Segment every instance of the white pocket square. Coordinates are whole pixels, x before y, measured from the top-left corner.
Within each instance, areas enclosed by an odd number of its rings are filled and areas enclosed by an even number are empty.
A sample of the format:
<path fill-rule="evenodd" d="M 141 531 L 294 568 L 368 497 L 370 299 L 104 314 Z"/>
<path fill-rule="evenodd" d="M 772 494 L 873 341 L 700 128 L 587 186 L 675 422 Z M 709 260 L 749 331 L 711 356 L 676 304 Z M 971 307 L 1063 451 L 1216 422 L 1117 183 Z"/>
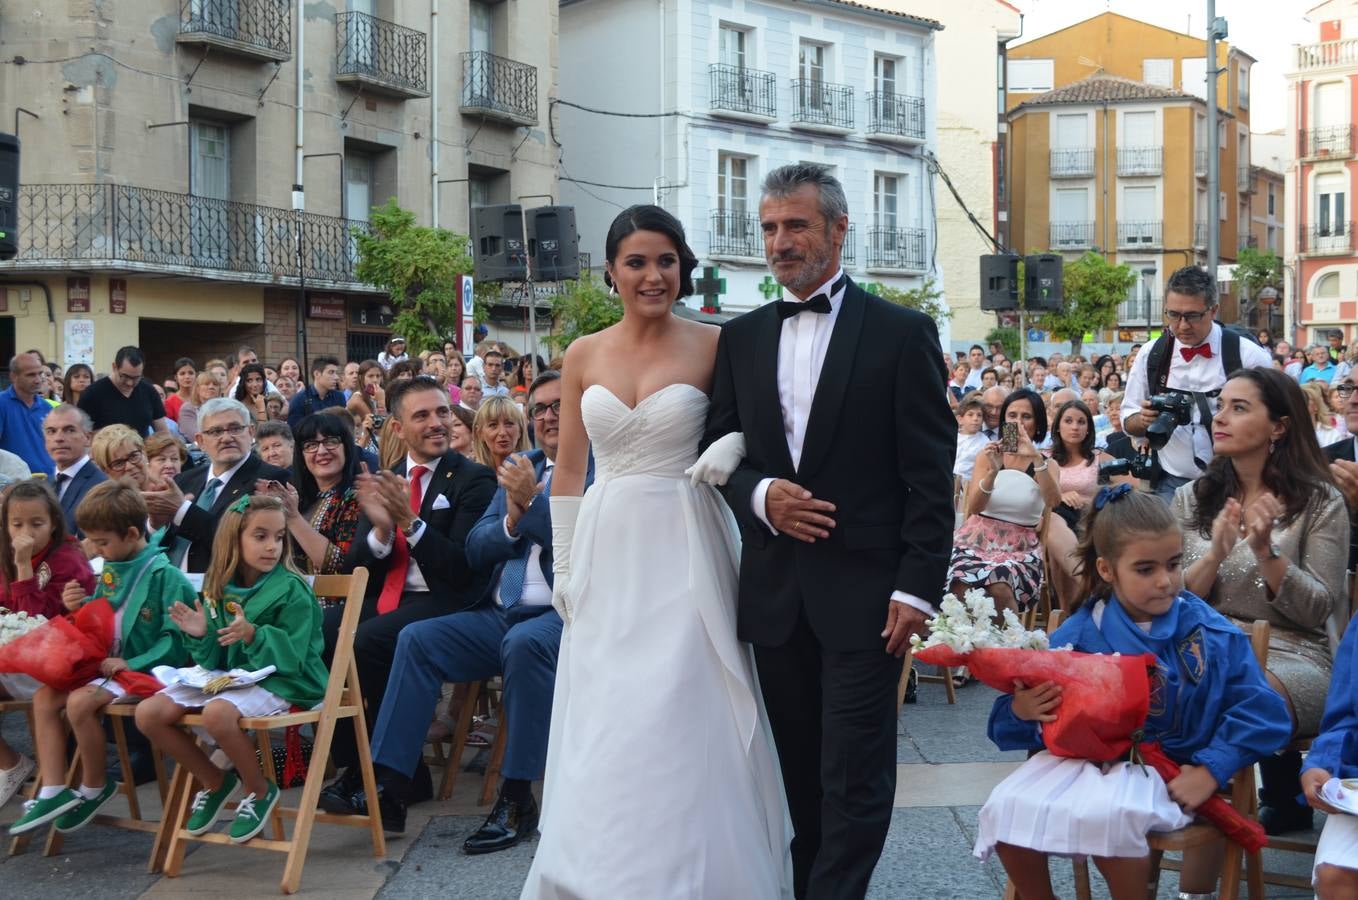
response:
<path fill-rule="evenodd" d="M 432 505 L 431 510 L 449 509 L 451 505 L 445 494 L 439 494 L 435 499 Z"/>

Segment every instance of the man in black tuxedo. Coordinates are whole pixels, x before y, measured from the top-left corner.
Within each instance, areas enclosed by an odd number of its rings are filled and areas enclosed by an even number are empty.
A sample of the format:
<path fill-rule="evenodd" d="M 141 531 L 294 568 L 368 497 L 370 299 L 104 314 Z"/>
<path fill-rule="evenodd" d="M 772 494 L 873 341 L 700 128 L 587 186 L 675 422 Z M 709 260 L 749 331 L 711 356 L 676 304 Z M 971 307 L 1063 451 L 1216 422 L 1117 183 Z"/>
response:
<path fill-rule="evenodd" d="M 1352 372 L 1335 385 L 1343 401 L 1346 425 L 1350 435 L 1335 443 L 1322 448 L 1330 463 L 1331 472 L 1337 485 L 1345 497 L 1351 514 L 1351 537 L 1348 569 L 1353 570 L 1358 567 L 1358 462 L 1355 458 L 1355 445 L 1358 441 L 1353 435 L 1358 435 L 1358 372 Z"/>
<path fill-rule="evenodd" d="M 377 721 L 401 630 L 412 622 L 469 609 L 478 603 L 489 586 L 491 568 L 476 569 L 467 561 L 466 538 L 488 506 L 498 486 L 494 472 L 449 448 L 453 415 L 449 395 L 432 377 L 422 376 L 393 383 L 387 390 L 386 404 L 409 453 L 391 471 L 358 475 L 357 488 L 362 515 L 345 562 L 347 570 L 360 565 L 370 569 L 369 589 L 354 640 L 354 653 L 369 723 Z M 345 773 L 321 792 L 320 806 L 336 814 L 364 813 L 368 808 L 357 763 L 357 750 L 353 727 L 338 727 L 331 754 L 337 766 L 347 767 Z M 410 802 L 423 801 L 431 790 L 428 770 L 421 760 L 411 780 Z M 328 610 L 324 623 L 327 663 L 331 657 L 342 609 Z"/>
<path fill-rule="evenodd" d="M 198 414 L 199 429 L 194 441 L 208 454 L 209 462 L 183 471 L 166 488 L 143 492 L 153 526 L 169 525 L 161 541 L 173 561 L 190 573 L 205 573 L 209 565 L 213 540 L 221 515 L 240 495 L 253 493 L 259 479 L 287 482 L 288 471 L 265 463 L 252 452 L 254 432 L 250 413 L 242 403 L 232 398 L 214 398 L 201 405 Z"/>
<path fill-rule="evenodd" d="M 844 276 L 838 260 L 849 222 L 842 187 L 823 167 L 801 164 L 776 169 L 766 179 L 760 213 L 767 257 L 777 280 L 794 296 L 726 323 L 720 341 L 704 448 L 730 432 L 743 432 L 747 455 L 722 489 L 743 534 L 738 614 L 739 637 L 753 644 L 762 689 L 778 751 L 795 833 L 791 847 L 797 898 L 862 898 L 890 826 L 896 771 L 896 691 L 910 634 L 921 630 L 945 584 L 953 530 L 951 488 L 957 426 L 947 404 L 939 341 L 934 323 L 924 315 L 868 294 Z"/>

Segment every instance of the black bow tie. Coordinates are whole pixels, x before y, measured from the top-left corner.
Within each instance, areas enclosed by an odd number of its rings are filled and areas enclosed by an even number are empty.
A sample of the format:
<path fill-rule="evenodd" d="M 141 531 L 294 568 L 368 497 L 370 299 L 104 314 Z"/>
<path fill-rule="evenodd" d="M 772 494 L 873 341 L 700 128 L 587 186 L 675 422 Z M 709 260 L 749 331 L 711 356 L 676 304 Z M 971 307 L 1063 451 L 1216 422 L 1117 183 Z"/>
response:
<path fill-rule="evenodd" d="M 811 312 L 819 314 L 829 314 L 832 310 L 829 296 L 825 294 L 817 294 L 807 301 L 801 302 L 779 301 L 776 305 L 780 319 L 786 319 L 804 312 Z"/>

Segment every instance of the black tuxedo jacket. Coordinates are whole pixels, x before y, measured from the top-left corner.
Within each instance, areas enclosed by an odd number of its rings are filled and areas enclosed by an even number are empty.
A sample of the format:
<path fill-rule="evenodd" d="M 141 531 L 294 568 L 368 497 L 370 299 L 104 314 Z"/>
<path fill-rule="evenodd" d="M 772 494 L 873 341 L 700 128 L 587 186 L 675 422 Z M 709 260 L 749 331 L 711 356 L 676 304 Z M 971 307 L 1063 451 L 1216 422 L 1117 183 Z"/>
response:
<path fill-rule="evenodd" d="M 1347 436 L 1337 442 L 1322 448 L 1328 460 L 1333 461 L 1343 460 L 1351 462 L 1355 462 L 1354 436 Z M 1350 509 L 1351 524 L 1350 549 L 1348 564 L 1348 569 L 1355 570 L 1358 566 L 1358 516 Z"/>
<path fill-rule="evenodd" d="M 465 549 L 467 537 L 490 503 L 498 487 L 494 472 L 450 450 L 438 463 L 421 502 L 420 517 L 427 527 L 410 553 L 428 584 L 431 596 L 446 603 L 448 613 L 474 606 L 486 591 L 493 566 L 477 571 L 469 564 Z M 367 543 L 372 526 L 366 515 L 361 517 L 346 560 L 346 572 L 361 564 L 370 570 L 368 600 L 378 597 L 392 559 L 392 553 L 380 560 L 375 557 Z M 403 458 L 391 470 L 405 477 L 406 466 Z M 439 497 L 446 498 L 447 506 L 437 502 Z"/>
<path fill-rule="evenodd" d="M 76 510 L 90 489 L 106 480 L 107 476 L 96 466 L 92 460 L 88 460 L 72 478 L 60 500 L 68 532 L 83 540 L 84 535 L 76 523 Z"/>
<path fill-rule="evenodd" d="M 205 573 L 210 562 L 212 545 L 218 522 L 228 506 L 241 495 L 254 493 L 256 480 L 269 479 L 287 482 L 288 472 L 263 462 L 259 457 L 252 453 L 218 493 L 210 510 L 205 510 L 193 502 L 178 526 L 172 524 L 165 532 L 161 545 L 172 552 L 179 537 L 190 541 L 188 552 L 188 572 Z M 185 494 L 192 494 L 195 498 L 202 495 L 211 470 L 211 462 L 182 471 L 174 480 Z"/>
<path fill-rule="evenodd" d="M 782 321 L 772 303 L 724 324 L 719 340 L 713 390 L 703 448 L 728 432 L 744 432 L 747 456 L 722 490 L 743 533 L 737 630 L 741 640 L 774 647 L 786 641 L 803 611 L 823 647 L 838 651 L 880 649 L 890 595 L 899 589 L 936 605 L 943 592 L 953 536 L 952 477 L 957 427 L 946 398 L 946 379 L 935 322 L 918 312 L 889 303 L 848 283 L 813 398 L 800 465 L 794 469 L 786 439 L 777 384 L 778 354 Z M 765 477 L 789 479 L 835 505 L 835 526 L 829 538 L 809 545 L 770 531 L 753 513 L 750 497 Z"/>

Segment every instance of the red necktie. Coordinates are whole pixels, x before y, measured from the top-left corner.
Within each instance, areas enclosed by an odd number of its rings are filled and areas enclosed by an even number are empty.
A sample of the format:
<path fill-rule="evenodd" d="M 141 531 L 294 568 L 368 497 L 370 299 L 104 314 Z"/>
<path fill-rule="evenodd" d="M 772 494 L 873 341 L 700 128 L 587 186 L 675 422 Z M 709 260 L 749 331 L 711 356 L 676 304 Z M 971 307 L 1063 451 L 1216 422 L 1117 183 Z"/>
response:
<path fill-rule="evenodd" d="M 397 528 L 391 558 L 391 565 L 385 577 L 377 605 L 377 613 L 380 615 L 398 609 L 405 585 L 409 567 L 410 553 L 405 535 Z M 425 466 L 418 465 L 410 468 L 410 506 L 413 513 L 418 515 L 422 502 L 422 476 L 430 470 Z"/>
<path fill-rule="evenodd" d="M 1196 347 L 1188 348 L 1180 348 L 1181 355 L 1186 362 L 1191 362 L 1195 356 L 1199 356 L 1209 359 L 1213 358 L 1213 353 L 1209 344 L 1205 343 Z"/>

